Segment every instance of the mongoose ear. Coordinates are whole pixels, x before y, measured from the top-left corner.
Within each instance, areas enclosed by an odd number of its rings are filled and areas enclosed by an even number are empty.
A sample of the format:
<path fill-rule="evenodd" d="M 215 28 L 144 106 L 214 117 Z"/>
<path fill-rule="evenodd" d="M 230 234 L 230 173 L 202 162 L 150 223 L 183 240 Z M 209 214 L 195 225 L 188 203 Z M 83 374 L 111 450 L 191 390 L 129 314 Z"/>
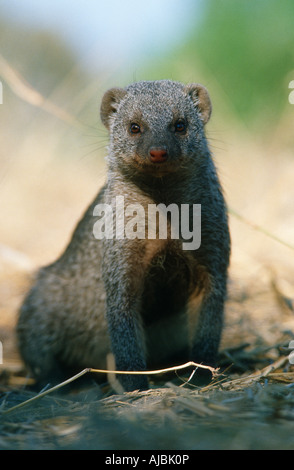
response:
<path fill-rule="evenodd" d="M 206 124 L 210 117 L 212 109 L 211 101 L 207 90 L 203 85 L 197 84 L 191 83 L 193 84 L 188 84 L 185 88 L 185 92 L 190 95 L 193 101 L 194 105 L 199 109 L 200 117 L 204 124 Z"/>
<path fill-rule="evenodd" d="M 102 99 L 100 110 L 101 119 L 106 128 L 109 129 L 110 119 L 113 114 L 117 112 L 118 105 L 121 100 L 125 95 L 127 91 L 121 88 L 110 88 L 104 95 Z"/>

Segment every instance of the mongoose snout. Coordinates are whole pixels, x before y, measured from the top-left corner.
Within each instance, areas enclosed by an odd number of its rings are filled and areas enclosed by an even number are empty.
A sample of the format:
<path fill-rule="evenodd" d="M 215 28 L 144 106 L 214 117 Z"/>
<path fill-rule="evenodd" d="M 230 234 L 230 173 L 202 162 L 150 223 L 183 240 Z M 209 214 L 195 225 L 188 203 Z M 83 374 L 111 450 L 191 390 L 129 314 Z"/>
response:
<path fill-rule="evenodd" d="M 164 163 L 168 158 L 168 153 L 166 148 L 152 148 L 149 153 L 150 155 L 150 159 L 152 163 Z"/>

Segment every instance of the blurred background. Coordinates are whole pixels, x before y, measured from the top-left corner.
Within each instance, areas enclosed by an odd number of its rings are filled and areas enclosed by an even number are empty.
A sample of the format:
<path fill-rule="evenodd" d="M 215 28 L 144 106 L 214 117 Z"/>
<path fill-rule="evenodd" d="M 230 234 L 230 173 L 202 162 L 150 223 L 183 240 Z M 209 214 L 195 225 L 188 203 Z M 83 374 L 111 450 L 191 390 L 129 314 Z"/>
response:
<path fill-rule="evenodd" d="M 231 214 L 230 221 L 233 247 L 232 254 L 231 277 L 241 283 L 269 282 L 269 272 L 276 271 L 291 289 L 293 282 L 293 249 L 271 238 L 252 226 L 258 225 L 287 244 L 294 245 L 294 131 L 294 105 L 290 103 L 294 77 L 294 4 L 292 0 L 238 0 L 150 0 L 146 2 L 111 0 L 100 2 L 92 0 L 74 1 L 0 0 L 0 77 L 2 84 L 2 103 L 0 107 L 0 196 L 1 212 L 0 235 L 0 315 L 9 321 L 20 299 L 16 294 L 15 274 L 53 261 L 65 247 L 78 220 L 104 182 L 107 135 L 99 120 L 99 106 L 102 95 L 110 86 L 124 86 L 134 81 L 168 78 L 186 83 L 199 81 L 209 89 L 213 105 L 213 115 L 207 126 L 207 137 L 216 162 L 229 207 L 245 220 Z M 21 279 L 20 296 L 24 285 Z M 14 284 L 9 283 L 13 275 Z"/>

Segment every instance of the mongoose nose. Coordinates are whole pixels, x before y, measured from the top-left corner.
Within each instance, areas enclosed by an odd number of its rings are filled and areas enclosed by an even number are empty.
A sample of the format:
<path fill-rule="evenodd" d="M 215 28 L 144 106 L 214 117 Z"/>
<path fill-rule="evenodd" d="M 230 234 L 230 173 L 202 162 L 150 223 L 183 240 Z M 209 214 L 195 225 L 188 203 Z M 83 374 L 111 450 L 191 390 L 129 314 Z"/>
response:
<path fill-rule="evenodd" d="M 164 148 L 152 148 L 150 151 L 150 158 L 151 162 L 156 163 L 161 163 L 166 161 L 168 157 L 168 154 L 166 149 Z"/>

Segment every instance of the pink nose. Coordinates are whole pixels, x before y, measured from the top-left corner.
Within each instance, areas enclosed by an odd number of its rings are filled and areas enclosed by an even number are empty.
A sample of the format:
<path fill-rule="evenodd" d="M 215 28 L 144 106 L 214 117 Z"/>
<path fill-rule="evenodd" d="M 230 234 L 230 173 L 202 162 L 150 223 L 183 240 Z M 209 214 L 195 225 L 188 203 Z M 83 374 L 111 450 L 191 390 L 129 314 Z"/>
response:
<path fill-rule="evenodd" d="M 166 149 L 162 148 L 155 148 L 150 150 L 150 158 L 151 162 L 156 163 L 161 163 L 166 161 L 168 157 L 168 154 Z"/>

